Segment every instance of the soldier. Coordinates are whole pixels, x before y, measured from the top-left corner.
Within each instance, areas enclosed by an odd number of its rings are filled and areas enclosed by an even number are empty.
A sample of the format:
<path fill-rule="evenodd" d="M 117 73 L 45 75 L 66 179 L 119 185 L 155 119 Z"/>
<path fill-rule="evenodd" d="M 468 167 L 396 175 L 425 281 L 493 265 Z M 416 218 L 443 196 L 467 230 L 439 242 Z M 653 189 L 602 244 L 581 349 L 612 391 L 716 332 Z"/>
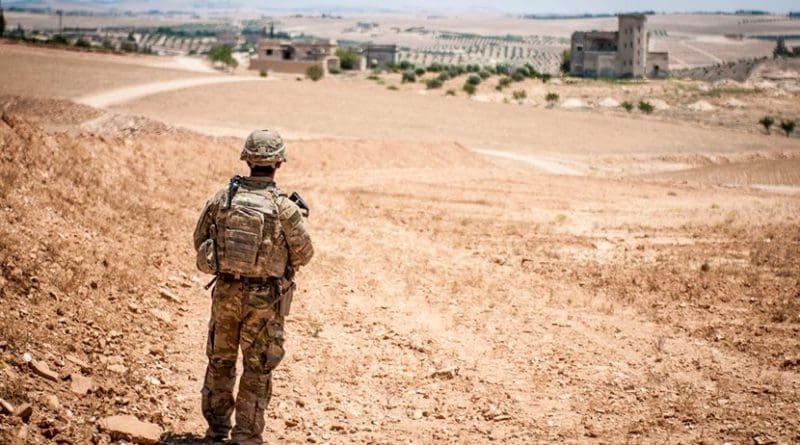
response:
<path fill-rule="evenodd" d="M 206 436 L 210 441 L 224 441 L 231 432 L 231 442 L 241 445 L 263 444 L 262 435 L 265 425 L 264 412 L 272 393 L 271 373 L 284 356 L 284 318 L 288 313 L 295 284 L 293 280 L 295 271 L 310 261 L 314 251 L 309 235 L 304 227 L 300 208 L 278 189 L 274 181 L 275 171 L 286 161 L 285 146 L 279 134 L 272 130 L 255 130 L 246 140 L 240 159 L 247 162 L 252 173 L 247 178 L 235 177 L 207 203 L 201 214 L 194 233 L 194 245 L 197 251 L 197 268 L 206 273 L 215 274 L 216 283 L 212 295 L 212 308 L 208 334 L 207 353 L 209 360 L 202 392 L 202 412 L 209 425 Z M 242 351 L 244 368 L 235 401 L 232 393 L 236 376 L 235 366 L 240 346 Z M 232 431 L 231 417 L 235 406 L 236 421 Z"/>

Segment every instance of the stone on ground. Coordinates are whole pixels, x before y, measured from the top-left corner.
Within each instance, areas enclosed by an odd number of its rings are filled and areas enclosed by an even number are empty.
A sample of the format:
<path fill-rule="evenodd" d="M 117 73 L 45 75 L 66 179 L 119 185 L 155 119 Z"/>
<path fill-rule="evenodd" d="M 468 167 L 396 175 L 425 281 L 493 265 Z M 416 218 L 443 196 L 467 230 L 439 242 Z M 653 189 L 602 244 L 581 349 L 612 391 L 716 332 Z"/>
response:
<path fill-rule="evenodd" d="M 585 108 L 586 104 L 580 99 L 576 98 L 569 98 L 560 103 L 559 107 L 563 109 L 574 109 Z"/>
<path fill-rule="evenodd" d="M 158 442 L 164 431 L 159 426 L 151 423 L 143 422 L 132 416 L 128 415 L 118 415 L 100 419 L 99 424 L 100 428 L 111 436 L 112 440 L 124 440 L 139 444 L 154 444 Z"/>
<path fill-rule="evenodd" d="M 607 97 L 602 100 L 599 103 L 600 106 L 606 108 L 615 108 L 620 106 L 620 103 L 614 99 L 609 97 Z"/>

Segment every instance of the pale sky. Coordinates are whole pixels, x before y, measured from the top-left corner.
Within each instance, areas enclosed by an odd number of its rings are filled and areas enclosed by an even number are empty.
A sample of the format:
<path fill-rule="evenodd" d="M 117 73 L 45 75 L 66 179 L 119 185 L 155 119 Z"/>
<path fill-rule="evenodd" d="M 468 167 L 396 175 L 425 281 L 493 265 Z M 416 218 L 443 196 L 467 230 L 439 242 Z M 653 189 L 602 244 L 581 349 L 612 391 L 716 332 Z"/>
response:
<path fill-rule="evenodd" d="M 609 12 L 651 10 L 670 12 L 697 11 L 734 11 L 738 9 L 757 9 L 781 13 L 800 10 L 800 2 L 793 0 L 666 0 L 645 1 L 623 0 L 586 1 L 572 0 L 549 1 L 527 0 L 384 0 L 379 1 L 361 0 L 287 0 L 268 1 L 242 0 L 247 6 L 266 8 L 303 8 L 308 7 L 313 9 L 343 7 L 380 9 L 449 10 L 469 11 L 474 10 L 492 10 L 519 13 L 560 13 Z M 227 3 L 237 3 L 236 0 L 228 0 Z"/>

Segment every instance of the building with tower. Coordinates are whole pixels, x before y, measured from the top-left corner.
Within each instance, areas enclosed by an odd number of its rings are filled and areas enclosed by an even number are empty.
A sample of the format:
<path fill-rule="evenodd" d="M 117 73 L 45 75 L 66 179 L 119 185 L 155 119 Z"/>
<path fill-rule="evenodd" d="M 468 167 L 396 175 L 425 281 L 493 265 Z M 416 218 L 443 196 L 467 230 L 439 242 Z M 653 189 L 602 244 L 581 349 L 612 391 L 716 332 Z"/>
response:
<path fill-rule="evenodd" d="M 618 17 L 618 31 L 581 31 L 573 33 L 571 41 L 570 75 L 594 78 L 663 78 L 669 74 L 669 57 L 667 52 L 649 52 L 649 34 L 646 28 L 647 16 L 638 14 L 623 14 Z"/>

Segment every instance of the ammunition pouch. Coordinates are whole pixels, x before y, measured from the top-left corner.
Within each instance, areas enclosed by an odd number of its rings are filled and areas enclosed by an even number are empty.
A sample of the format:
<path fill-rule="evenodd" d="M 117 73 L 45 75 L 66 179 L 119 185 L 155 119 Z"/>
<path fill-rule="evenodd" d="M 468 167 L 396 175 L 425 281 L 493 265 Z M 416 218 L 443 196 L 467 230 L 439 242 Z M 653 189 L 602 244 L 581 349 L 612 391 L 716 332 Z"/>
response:
<path fill-rule="evenodd" d="M 208 239 L 200 245 L 197 251 L 196 264 L 199 271 L 208 274 L 217 274 L 217 265 L 216 248 L 215 243 L 212 239 Z"/>

